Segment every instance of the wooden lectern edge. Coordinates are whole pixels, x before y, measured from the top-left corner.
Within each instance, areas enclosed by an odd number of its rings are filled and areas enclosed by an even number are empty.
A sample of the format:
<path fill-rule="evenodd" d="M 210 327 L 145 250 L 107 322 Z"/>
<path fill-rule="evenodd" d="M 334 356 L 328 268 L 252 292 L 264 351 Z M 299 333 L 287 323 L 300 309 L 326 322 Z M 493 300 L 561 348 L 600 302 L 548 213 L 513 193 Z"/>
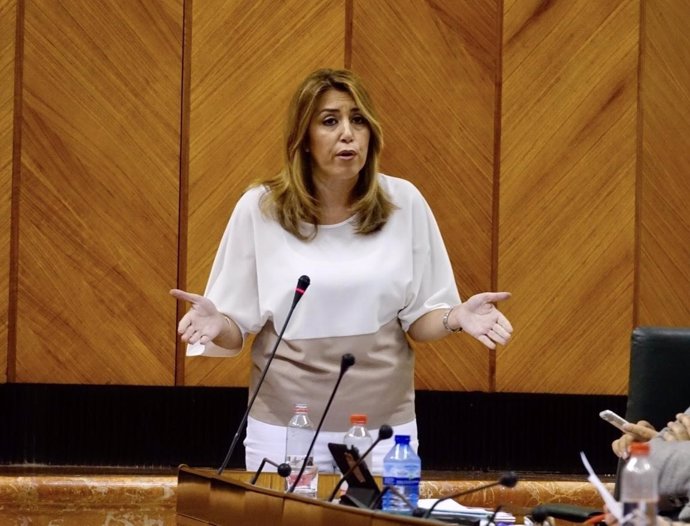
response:
<path fill-rule="evenodd" d="M 213 509 L 200 509 L 200 503 L 205 501 L 210 506 L 211 494 L 219 484 L 231 489 L 261 494 L 281 501 L 284 510 L 286 500 L 291 502 L 290 510 L 300 515 L 309 507 L 316 506 L 323 509 L 323 516 L 327 517 L 322 526 L 331 526 L 346 525 L 354 520 L 359 524 L 373 524 L 384 526 L 429 525 L 429 520 L 413 517 L 396 515 L 377 510 L 360 509 L 326 501 L 249 484 L 224 473 L 220 475 L 214 470 L 206 468 L 193 468 L 182 463 L 178 468 L 178 487 L 177 514 L 185 524 L 194 524 L 219 526 L 244 524 L 251 525 L 262 524 L 261 517 L 245 516 L 244 506 L 238 506 L 232 510 L 227 522 L 218 522 L 219 518 L 211 522 L 208 516 L 214 516 Z M 196 493 L 181 487 L 180 481 L 186 475 L 194 476 Z M 206 488 L 206 494 L 200 499 L 199 488 Z"/>

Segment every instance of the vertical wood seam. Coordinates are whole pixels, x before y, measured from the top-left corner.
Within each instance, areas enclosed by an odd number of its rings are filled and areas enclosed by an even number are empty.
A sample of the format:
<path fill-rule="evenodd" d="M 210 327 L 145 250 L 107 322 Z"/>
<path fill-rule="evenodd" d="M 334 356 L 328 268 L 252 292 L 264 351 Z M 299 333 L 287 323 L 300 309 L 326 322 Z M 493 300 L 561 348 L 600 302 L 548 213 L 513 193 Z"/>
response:
<path fill-rule="evenodd" d="M 494 125 L 493 178 L 492 201 L 492 237 L 491 244 L 492 248 L 491 261 L 491 289 L 496 291 L 498 286 L 499 245 L 500 235 L 499 229 L 500 197 L 501 153 L 502 92 L 503 16 L 503 0 L 497 0 L 496 10 L 496 36 L 497 40 L 496 55 L 496 62 L 494 66 L 495 84 Z M 496 367 L 497 353 L 494 349 L 489 351 L 489 392 L 496 392 Z"/>
<path fill-rule="evenodd" d="M 189 193 L 190 90 L 191 72 L 192 0 L 184 0 L 183 9 L 182 32 L 182 49 L 180 107 L 180 150 L 178 224 L 177 274 L 177 287 L 186 290 L 187 272 Z M 184 314 L 186 306 L 184 302 L 177 301 L 175 327 L 173 333 L 175 344 L 175 359 L 174 382 L 176 386 L 185 385 L 185 364 L 186 346 L 177 336 L 177 323 Z"/>
<path fill-rule="evenodd" d="M 638 52 L 637 75 L 636 142 L 635 179 L 635 201 L 634 208 L 635 212 L 634 231 L 633 280 L 632 317 L 632 328 L 636 327 L 639 322 L 640 282 L 640 275 L 642 212 L 644 170 L 643 172 L 644 150 L 643 136 L 644 124 L 644 107 L 642 93 L 642 85 L 644 62 L 645 11 L 642 0 L 637 3 L 639 8 L 638 19 Z"/>
<path fill-rule="evenodd" d="M 354 0 L 345 0 L 345 28 L 344 67 L 347 69 L 351 69 L 352 65 L 352 44 L 353 34 Z"/>
<path fill-rule="evenodd" d="M 18 300 L 19 244 L 19 231 L 21 175 L 22 118 L 23 102 L 23 71 L 25 0 L 17 0 L 16 14 L 14 80 L 13 136 L 12 159 L 12 172 L 10 212 L 9 288 L 8 293 L 8 325 L 7 348 L 7 382 L 16 382 L 17 336 Z"/>

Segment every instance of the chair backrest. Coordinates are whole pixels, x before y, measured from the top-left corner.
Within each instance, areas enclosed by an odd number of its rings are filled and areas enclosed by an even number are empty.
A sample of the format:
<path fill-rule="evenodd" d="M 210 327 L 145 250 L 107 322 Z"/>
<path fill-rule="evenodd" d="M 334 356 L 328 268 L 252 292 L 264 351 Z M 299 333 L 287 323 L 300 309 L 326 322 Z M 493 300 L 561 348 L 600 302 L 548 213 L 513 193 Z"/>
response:
<path fill-rule="evenodd" d="M 690 328 L 641 326 L 634 329 L 631 338 L 628 394 L 625 417 L 629 421 L 634 423 L 640 420 L 647 420 L 659 431 L 670 421 L 675 419 L 676 413 L 685 411 L 690 405 Z M 617 499 L 620 495 L 619 475 L 625 463 L 619 461 L 614 495 Z"/>
<path fill-rule="evenodd" d="M 629 375 L 629 385 L 625 419 L 634 422 L 643 419 L 647 420 L 658 429 L 664 428 L 667 422 L 675 419 L 676 413 L 685 411 L 690 405 L 690 328 L 652 327 L 636 327 L 632 333 Z"/>

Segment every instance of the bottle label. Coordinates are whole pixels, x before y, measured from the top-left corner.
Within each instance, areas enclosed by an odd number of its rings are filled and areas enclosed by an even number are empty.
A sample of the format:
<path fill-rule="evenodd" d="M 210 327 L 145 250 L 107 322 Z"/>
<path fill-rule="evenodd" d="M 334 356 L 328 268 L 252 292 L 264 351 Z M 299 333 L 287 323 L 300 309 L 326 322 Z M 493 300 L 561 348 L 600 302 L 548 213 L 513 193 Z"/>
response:
<path fill-rule="evenodd" d="M 383 482 L 384 488 L 388 486 L 393 487 L 408 500 L 407 502 L 393 491 L 389 490 L 385 493 L 383 500 L 383 510 L 409 514 L 417 507 L 418 502 L 420 478 L 415 476 L 415 478 L 388 476 L 383 478 Z"/>
<path fill-rule="evenodd" d="M 294 490 L 295 493 L 316 498 L 318 485 L 318 468 L 314 463 L 313 457 L 310 457 L 302 474 Z M 289 489 L 294 483 L 305 459 L 304 455 L 289 455 L 286 459 L 292 470 L 290 474 L 286 479 L 286 489 Z"/>

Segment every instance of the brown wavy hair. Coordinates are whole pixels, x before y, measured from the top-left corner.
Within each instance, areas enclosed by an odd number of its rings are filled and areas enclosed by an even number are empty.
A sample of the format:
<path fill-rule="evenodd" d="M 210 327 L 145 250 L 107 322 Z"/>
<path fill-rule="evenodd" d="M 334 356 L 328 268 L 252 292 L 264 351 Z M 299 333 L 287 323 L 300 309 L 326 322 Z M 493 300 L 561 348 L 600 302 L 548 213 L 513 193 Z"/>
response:
<path fill-rule="evenodd" d="M 371 100 L 360 80 L 350 70 L 319 69 L 307 76 L 294 94 L 289 107 L 284 146 L 284 167 L 278 175 L 259 183 L 268 189 L 262 200 L 261 205 L 263 212 L 274 216 L 284 229 L 303 240 L 313 239 L 317 232 L 320 214 L 320 207 L 316 194 L 312 172 L 311 159 L 307 149 L 309 142 L 308 130 L 320 96 L 327 91 L 332 89 L 349 94 L 365 119 L 370 131 L 370 135 L 367 158 L 353 190 L 353 210 L 356 222 L 356 233 L 364 235 L 379 231 L 385 224 L 395 207 L 378 183 L 378 162 L 383 143 L 382 131 Z M 314 227 L 304 232 L 304 224 Z"/>

